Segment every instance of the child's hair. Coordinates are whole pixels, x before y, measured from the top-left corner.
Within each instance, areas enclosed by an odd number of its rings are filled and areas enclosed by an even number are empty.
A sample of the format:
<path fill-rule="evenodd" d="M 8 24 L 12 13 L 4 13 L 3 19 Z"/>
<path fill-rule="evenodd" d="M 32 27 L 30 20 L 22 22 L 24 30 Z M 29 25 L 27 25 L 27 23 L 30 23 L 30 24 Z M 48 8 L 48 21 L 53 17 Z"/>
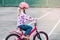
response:
<path fill-rule="evenodd" d="M 26 14 L 25 9 L 22 9 L 24 14 Z M 19 11 L 21 11 L 21 8 L 19 8 Z"/>

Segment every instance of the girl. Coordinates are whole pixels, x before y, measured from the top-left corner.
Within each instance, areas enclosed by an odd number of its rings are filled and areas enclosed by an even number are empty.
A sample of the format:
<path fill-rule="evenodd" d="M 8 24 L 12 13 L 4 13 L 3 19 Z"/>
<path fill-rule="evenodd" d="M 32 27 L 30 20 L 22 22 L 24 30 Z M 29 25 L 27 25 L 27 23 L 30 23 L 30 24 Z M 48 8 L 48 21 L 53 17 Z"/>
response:
<path fill-rule="evenodd" d="M 26 15 L 26 14 L 25 10 L 29 8 L 29 6 L 26 2 L 22 2 L 19 4 L 18 11 L 18 19 L 17 17 L 18 21 L 17 24 L 18 28 L 19 28 L 25 31 L 24 37 L 25 36 L 24 38 L 30 39 L 29 34 L 29 33 L 32 29 L 33 28 L 29 25 L 24 23 L 28 20 L 31 21 L 35 20 L 34 19 Z"/>

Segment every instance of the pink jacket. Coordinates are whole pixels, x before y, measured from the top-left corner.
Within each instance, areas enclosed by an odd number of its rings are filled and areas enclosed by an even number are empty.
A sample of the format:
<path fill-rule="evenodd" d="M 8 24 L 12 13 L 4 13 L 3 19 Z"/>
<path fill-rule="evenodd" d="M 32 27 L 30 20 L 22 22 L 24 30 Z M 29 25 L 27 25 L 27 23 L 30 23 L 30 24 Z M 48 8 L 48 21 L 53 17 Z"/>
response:
<path fill-rule="evenodd" d="M 34 19 L 29 16 L 27 16 L 27 15 L 23 13 L 23 12 L 22 10 L 20 16 L 17 17 L 17 26 L 24 24 L 26 24 L 24 23 L 28 20 L 29 21 L 33 21 Z"/>

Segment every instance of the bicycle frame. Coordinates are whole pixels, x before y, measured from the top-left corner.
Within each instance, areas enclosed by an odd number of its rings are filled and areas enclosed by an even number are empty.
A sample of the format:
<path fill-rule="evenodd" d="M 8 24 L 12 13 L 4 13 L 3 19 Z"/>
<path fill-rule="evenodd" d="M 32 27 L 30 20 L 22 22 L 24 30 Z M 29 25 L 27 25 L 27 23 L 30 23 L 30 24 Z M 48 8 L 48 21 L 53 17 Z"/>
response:
<path fill-rule="evenodd" d="M 12 31 L 9 33 L 16 33 L 21 36 L 25 33 L 22 32 L 22 34 L 16 31 Z M 38 28 L 34 27 L 29 34 L 30 35 L 35 31 L 37 31 L 37 29 Z"/>
<path fill-rule="evenodd" d="M 43 33 L 46 38 L 44 39 L 48 40 L 48 35 L 43 31 L 39 31 L 38 33 L 37 26 L 37 19 L 34 23 L 34 27 L 29 34 L 30 36 L 35 30 L 36 32 L 36 34 L 34 34 L 33 39 L 34 40 L 36 39 L 36 37 L 41 40 L 42 40 L 41 35 L 40 37 L 40 32 L 42 35 Z M 13 36 L 16 35 L 14 36 L 19 35 L 14 39 L 16 40 L 24 40 L 23 37 L 24 34 L 23 31 L 19 31 L 21 30 L 19 27 L 17 31 L 16 31 L 9 32 L 13 34 L 8 35 L 6 39 L 10 38 L 9 37 L 9 36 Z M 19 37 L 20 38 L 18 38 L 18 37 Z M 17 39 L 16 39 L 16 38 L 17 38 Z"/>
<path fill-rule="evenodd" d="M 37 27 L 37 19 L 34 24 L 34 27 L 29 34 L 30 36 L 35 30 L 38 34 Z M 24 34 L 21 30 L 22 34 L 18 32 L 14 31 L 13 31 L 9 33 L 15 33 L 19 35 L 20 36 L 24 35 Z"/>
<path fill-rule="evenodd" d="M 36 25 L 31 31 L 29 34 L 30 35 L 35 31 L 37 31 Z"/>

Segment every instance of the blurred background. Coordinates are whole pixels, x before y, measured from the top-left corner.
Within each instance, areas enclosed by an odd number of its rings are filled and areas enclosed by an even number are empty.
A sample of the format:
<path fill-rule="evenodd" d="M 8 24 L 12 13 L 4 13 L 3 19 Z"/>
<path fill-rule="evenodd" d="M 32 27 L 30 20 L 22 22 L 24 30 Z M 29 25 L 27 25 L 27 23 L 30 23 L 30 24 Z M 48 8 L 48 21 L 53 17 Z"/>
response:
<path fill-rule="evenodd" d="M 17 6 L 18 6 L 20 2 L 24 1 L 28 3 L 30 6 L 31 7 L 60 7 L 60 0 L 0 0 L 0 6 L 14 6 L 12 7 Z"/>
<path fill-rule="evenodd" d="M 27 15 L 29 15 L 34 18 L 39 18 L 38 22 L 37 20 L 38 24 L 37 26 L 38 30 L 40 30 L 45 31 L 48 35 L 49 36 L 49 40 L 60 40 L 60 0 L 0 0 L 0 40 L 6 39 L 5 38 L 8 34 L 9 36 L 9 32 L 16 29 L 17 28 L 16 24 L 17 26 L 17 10 L 19 3 L 24 1 L 28 3 L 30 6 L 30 8 L 26 10 Z M 30 22 L 26 22 L 29 24 L 33 27 L 33 21 L 32 23 Z M 31 39 L 32 40 L 32 36 Z"/>

